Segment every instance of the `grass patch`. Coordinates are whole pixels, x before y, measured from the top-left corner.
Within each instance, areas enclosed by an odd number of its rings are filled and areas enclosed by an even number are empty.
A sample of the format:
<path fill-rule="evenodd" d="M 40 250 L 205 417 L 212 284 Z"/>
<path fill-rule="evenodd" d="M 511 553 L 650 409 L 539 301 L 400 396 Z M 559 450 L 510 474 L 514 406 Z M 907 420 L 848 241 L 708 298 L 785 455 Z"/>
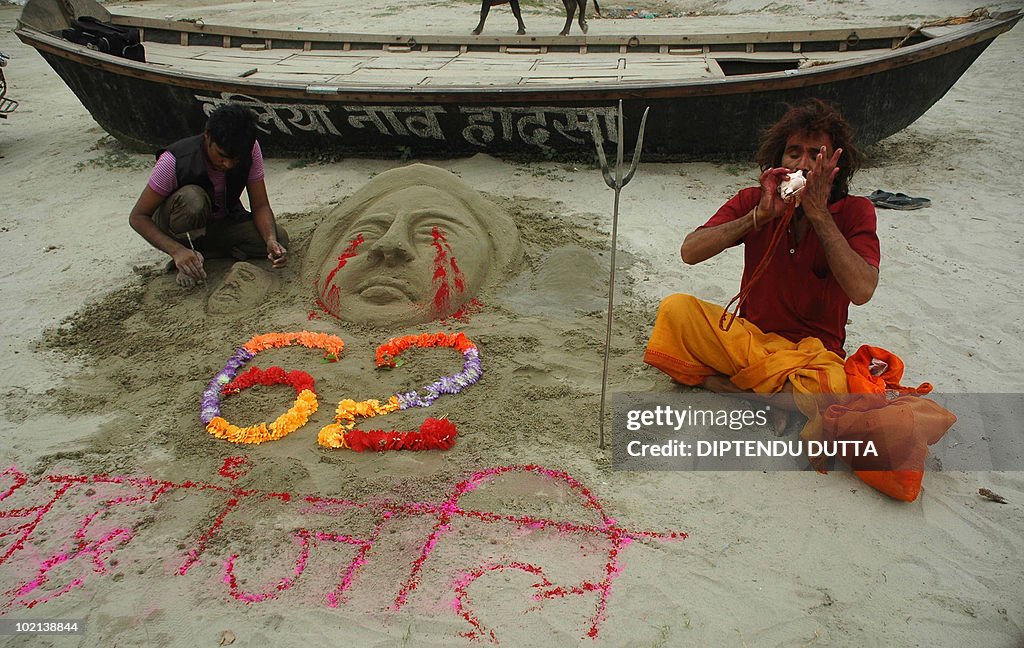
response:
<path fill-rule="evenodd" d="M 110 170 L 144 170 L 150 168 L 153 162 L 149 157 L 135 152 L 111 136 L 107 135 L 99 139 L 88 151 L 100 153 L 89 160 L 78 162 L 75 166 L 76 171 L 81 171 L 90 167 L 98 167 Z"/>

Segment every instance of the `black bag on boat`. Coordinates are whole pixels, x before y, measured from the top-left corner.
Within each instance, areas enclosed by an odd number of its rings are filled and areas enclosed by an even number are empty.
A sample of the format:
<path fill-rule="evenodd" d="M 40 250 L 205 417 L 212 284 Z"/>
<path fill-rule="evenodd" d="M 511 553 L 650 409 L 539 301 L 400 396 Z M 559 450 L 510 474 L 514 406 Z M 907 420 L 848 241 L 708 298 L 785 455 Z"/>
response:
<path fill-rule="evenodd" d="M 71 22 L 73 27 L 62 31 L 62 37 L 74 43 L 84 45 L 102 52 L 145 63 L 145 52 L 140 40 L 139 29 L 124 27 L 101 21 L 91 16 L 83 16 Z"/>

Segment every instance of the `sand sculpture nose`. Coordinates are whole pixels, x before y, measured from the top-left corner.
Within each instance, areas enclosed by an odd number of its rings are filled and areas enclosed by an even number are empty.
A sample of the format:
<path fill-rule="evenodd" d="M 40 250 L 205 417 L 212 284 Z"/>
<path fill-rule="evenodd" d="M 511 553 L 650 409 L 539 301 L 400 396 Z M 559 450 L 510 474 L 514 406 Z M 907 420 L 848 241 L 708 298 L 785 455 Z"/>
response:
<path fill-rule="evenodd" d="M 403 218 L 396 218 L 384 234 L 370 247 L 370 254 L 382 260 L 389 265 L 394 265 L 410 261 L 415 255 L 414 249 L 407 224 Z"/>

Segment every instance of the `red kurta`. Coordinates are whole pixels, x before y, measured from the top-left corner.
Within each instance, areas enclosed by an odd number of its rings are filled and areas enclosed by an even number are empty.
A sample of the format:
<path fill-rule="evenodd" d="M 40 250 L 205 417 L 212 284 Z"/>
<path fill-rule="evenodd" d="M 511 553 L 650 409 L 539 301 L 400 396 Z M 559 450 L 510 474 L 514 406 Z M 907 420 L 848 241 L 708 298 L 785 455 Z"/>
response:
<path fill-rule="evenodd" d="M 798 246 L 792 230 L 782 239 L 766 271 L 754 285 L 739 314 L 766 332 L 774 332 L 796 343 L 807 336 L 819 338 L 826 348 L 845 358 L 844 346 L 850 300 L 830 270 L 821 243 L 811 226 Z M 880 255 L 874 206 L 866 197 L 846 196 L 828 206 L 838 228 L 853 250 L 874 267 L 879 267 Z M 745 244 L 744 270 L 741 288 L 745 288 L 751 275 L 766 253 L 776 220 L 755 231 L 751 230 L 740 242 Z M 755 187 L 742 190 L 720 208 L 704 227 L 715 226 L 744 216 L 756 206 L 760 199 L 761 188 Z"/>

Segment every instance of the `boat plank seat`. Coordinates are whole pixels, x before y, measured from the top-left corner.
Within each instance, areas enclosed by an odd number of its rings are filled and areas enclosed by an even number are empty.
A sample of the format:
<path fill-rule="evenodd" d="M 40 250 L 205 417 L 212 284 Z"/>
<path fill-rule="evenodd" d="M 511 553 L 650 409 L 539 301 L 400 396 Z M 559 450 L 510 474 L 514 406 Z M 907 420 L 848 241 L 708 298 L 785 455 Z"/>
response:
<path fill-rule="evenodd" d="M 413 52 L 391 53 L 378 50 L 337 51 L 325 56 L 323 52 L 270 50 L 245 52 L 230 48 L 170 45 L 150 43 L 147 50 L 150 62 L 192 73 L 228 77 L 244 76 L 250 79 L 285 83 L 292 81 L 302 84 L 351 83 L 358 85 L 403 86 L 433 85 L 452 86 L 481 84 L 486 86 L 565 83 L 584 84 L 646 79 L 713 78 L 724 76 L 711 56 L 695 52 L 684 54 L 645 54 L 625 58 L 614 52 L 564 56 L 552 61 L 541 54 L 511 56 L 497 52 L 438 53 L 434 52 Z M 803 58 L 789 54 L 783 60 Z"/>
<path fill-rule="evenodd" d="M 210 60 L 224 62 L 231 61 L 256 65 L 281 62 L 289 57 L 290 53 L 280 50 L 265 50 L 257 52 L 250 52 L 229 48 L 219 48 L 205 51 L 193 57 L 193 59 Z M 191 46 L 183 49 L 193 49 Z"/>
<path fill-rule="evenodd" d="M 291 73 L 258 72 L 246 77 L 258 81 L 270 81 L 284 84 L 319 85 L 325 85 L 330 84 L 335 77 L 332 74 L 322 73 L 299 74 Z"/>
<path fill-rule="evenodd" d="M 522 82 L 522 77 L 507 77 L 497 78 L 493 75 L 479 75 L 475 76 L 465 75 L 459 76 L 434 76 L 426 78 L 421 85 L 430 86 L 458 87 L 465 86 L 500 86 L 517 85 Z"/>
<path fill-rule="evenodd" d="M 522 85 L 527 85 L 534 86 L 547 84 L 554 85 L 561 85 L 572 84 L 577 85 L 607 83 L 613 81 L 619 81 L 619 77 L 593 77 L 589 78 L 571 77 L 553 77 L 549 78 L 527 78 L 522 80 Z"/>
<path fill-rule="evenodd" d="M 364 52 L 362 61 L 358 66 L 363 69 L 402 70 L 436 70 L 450 64 L 454 56 L 439 56 L 432 54 L 415 55 L 411 54 L 382 54 L 374 51 L 371 56 Z"/>

